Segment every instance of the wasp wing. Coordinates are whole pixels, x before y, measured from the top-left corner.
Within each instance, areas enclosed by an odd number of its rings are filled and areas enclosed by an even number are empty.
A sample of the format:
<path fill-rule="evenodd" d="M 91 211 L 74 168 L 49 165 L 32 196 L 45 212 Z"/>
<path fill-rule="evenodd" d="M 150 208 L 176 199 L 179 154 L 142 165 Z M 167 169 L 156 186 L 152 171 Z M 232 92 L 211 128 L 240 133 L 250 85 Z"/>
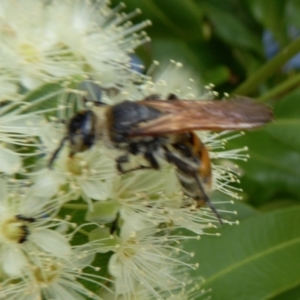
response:
<path fill-rule="evenodd" d="M 139 104 L 154 108 L 162 112 L 162 116 L 141 124 L 137 127 L 132 129 L 129 136 L 138 136 L 157 135 L 183 132 L 195 130 L 214 130 L 218 131 L 225 130 L 236 130 L 249 129 L 259 127 L 272 120 L 272 110 L 266 105 L 249 100 L 249 98 L 242 97 L 229 101 L 215 101 L 173 100 L 143 100 L 138 102 Z"/>

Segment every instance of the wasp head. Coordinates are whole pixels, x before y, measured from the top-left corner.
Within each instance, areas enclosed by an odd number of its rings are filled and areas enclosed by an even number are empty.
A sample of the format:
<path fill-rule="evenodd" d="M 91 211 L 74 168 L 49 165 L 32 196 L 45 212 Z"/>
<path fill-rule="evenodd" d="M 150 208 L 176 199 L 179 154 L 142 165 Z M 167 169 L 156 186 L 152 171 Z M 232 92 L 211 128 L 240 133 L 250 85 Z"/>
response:
<path fill-rule="evenodd" d="M 82 152 L 90 148 L 94 144 L 95 140 L 95 131 L 96 117 L 94 113 L 90 110 L 86 110 L 81 112 L 80 112 L 73 117 L 70 121 L 68 125 L 68 138 L 70 142 L 71 155 L 78 152 Z"/>
<path fill-rule="evenodd" d="M 73 156 L 75 153 L 82 152 L 88 149 L 94 144 L 95 140 L 95 135 L 96 117 L 94 113 L 90 110 L 86 110 L 84 111 L 78 112 L 75 116 L 71 118 L 67 127 L 67 135 L 62 139 L 60 144 L 53 154 L 48 165 L 50 169 L 54 161 L 67 140 L 71 141 L 70 142 L 70 156 Z"/>

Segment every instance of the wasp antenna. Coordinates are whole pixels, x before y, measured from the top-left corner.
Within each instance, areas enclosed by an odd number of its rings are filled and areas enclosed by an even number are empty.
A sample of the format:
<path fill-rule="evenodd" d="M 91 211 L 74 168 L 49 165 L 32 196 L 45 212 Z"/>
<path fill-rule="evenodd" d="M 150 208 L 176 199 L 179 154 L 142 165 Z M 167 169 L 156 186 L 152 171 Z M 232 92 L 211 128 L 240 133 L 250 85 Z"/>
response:
<path fill-rule="evenodd" d="M 59 146 L 52 155 L 50 161 L 49 159 L 48 168 L 51 169 L 52 169 L 52 167 L 53 163 L 58 155 L 58 154 L 61 150 L 64 145 L 64 143 L 70 138 L 66 136 L 67 137 L 64 137 L 61 141 Z"/>

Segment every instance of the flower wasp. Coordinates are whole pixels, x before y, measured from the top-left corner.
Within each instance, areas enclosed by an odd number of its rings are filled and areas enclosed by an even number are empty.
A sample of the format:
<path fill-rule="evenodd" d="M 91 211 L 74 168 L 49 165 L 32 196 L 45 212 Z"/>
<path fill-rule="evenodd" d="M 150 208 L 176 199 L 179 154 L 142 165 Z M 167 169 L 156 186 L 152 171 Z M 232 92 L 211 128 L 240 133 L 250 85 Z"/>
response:
<path fill-rule="evenodd" d="M 197 208 L 207 204 L 221 222 L 221 217 L 210 201 L 208 194 L 210 190 L 212 179 L 211 165 L 208 150 L 193 130 L 213 130 L 217 131 L 250 129 L 262 126 L 272 120 L 272 113 L 269 107 L 244 97 L 238 97 L 229 101 L 199 101 L 178 99 L 173 93 L 165 100 L 161 100 L 158 95 L 151 95 L 140 101 L 132 101 L 126 100 L 118 104 L 110 106 L 103 104 L 92 109 L 81 111 L 71 118 L 67 126 L 67 133 L 49 161 L 50 169 L 56 157 L 66 141 L 70 142 L 70 157 L 93 146 L 98 139 L 104 140 L 106 146 L 123 150 L 125 154 L 116 159 L 117 169 L 122 173 L 134 170 L 146 168 L 159 169 L 158 157 L 162 158 L 175 166 L 178 178 L 184 193 L 195 200 Z M 130 155 L 143 155 L 149 166 L 140 166 L 134 169 L 124 171 L 124 163 L 128 162 Z"/>

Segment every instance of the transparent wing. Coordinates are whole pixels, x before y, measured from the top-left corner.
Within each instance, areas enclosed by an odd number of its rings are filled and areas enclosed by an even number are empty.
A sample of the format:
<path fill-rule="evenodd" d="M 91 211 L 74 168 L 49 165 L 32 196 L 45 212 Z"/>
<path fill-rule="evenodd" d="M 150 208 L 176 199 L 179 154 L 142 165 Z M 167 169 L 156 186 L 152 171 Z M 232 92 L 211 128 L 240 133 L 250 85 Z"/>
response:
<path fill-rule="evenodd" d="M 131 131 L 129 135 L 134 136 L 160 135 L 162 134 L 177 133 L 194 130 L 214 130 L 218 131 L 225 130 L 238 130 L 255 128 L 263 125 L 272 120 L 272 110 L 266 105 L 249 100 L 249 98 L 240 97 L 230 101 L 213 101 L 175 100 L 143 100 L 138 102 L 139 104 L 154 108 L 162 112 L 162 116 L 153 120 L 142 123 Z"/>

